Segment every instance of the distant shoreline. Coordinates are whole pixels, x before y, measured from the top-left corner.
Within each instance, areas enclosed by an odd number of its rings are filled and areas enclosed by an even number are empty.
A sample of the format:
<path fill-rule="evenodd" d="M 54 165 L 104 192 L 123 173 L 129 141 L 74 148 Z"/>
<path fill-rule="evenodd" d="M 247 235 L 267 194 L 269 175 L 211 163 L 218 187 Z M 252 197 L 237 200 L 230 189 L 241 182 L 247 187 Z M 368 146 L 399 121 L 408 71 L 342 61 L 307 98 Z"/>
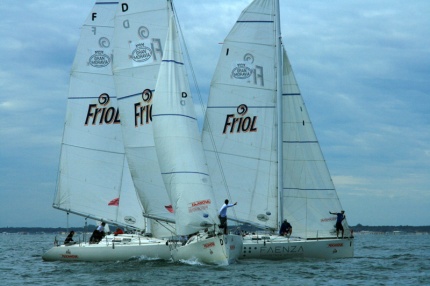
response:
<path fill-rule="evenodd" d="M 353 229 L 354 233 L 375 233 L 379 234 L 390 233 L 398 234 L 403 233 L 430 233 L 430 226 L 366 226 L 359 224 L 355 226 L 349 226 Z M 82 227 L 56 227 L 58 228 L 50 227 L 0 227 L 0 233 L 26 233 L 30 234 L 51 233 L 63 233 L 73 229 L 74 231 L 81 232 L 89 232 L 93 231 L 96 227 L 96 225 L 88 225 L 86 228 Z"/>

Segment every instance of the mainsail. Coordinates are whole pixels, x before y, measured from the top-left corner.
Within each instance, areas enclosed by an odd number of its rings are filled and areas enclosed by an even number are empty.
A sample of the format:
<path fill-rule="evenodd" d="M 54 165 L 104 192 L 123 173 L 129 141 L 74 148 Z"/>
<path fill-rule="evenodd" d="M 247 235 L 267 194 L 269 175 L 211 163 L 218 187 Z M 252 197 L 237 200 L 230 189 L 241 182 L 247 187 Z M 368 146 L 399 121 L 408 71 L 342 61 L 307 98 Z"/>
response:
<path fill-rule="evenodd" d="M 207 112 L 202 135 L 214 188 L 224 190 L 224 195 L 217 196 L 218 202 L 225 196 L 231 196 L 240 203 L 236 208 L 236 216 L 239 221 L 248 222 L 254 225 L 277 229 L 282 219 L 287 219 L 293 226 L 295 236 L 306 237 L 329 236 L 333 228 L 335 218 L 329 215 L 330 210 L 341 210 L 340 203 L 323 157 L 286 53 L 280 41 L 278 1 L 254 0 L 242 13 L 225 40 L 217 67 L 212 80 Z"/>
<path fill-rule="evenodd" d="M 218 224 L 217 211 L 209 177 L 193 103 L 179 42 L 179 38 L 176 28 L 175 20 L 171 16 L 169 32 L 153 100 L 153 119 L 154 139 L 158 158 L 164 182 L 175 211 L 176 223 L 176 235 L 186 235 L 194 233 L 202 229 Z"/>
<path fill-rule="evenodd" d="M 215 193 L 219 205 L 225 198 L 233 197 L 233 201 L 239 202 L 234 211 L 239 220 L 273 228 L 277 228 L 278 220 L 277 159 L 276 80 L 276 49 L 275 25 L 272 1 L 257 1 L 245 9 L 224 41 L 220 57 L 212 80 L 205 121 L 203 129 L 203 141 L 214 189 L 219 191 Z"/>
<path fill-rule="evenodd" d="M 152 98 L 163 54 L 163 50 L 168 28 L 168 21 L 172 11 L 170 0 L 156 0 L 148 1 L 131 0 L 120 3 L 115 19 L 114 46 L 114 76 L 119 106 L 121 113 L 121 123 L 123 134 L 125 150 L 134 184 L 145 210 L 145 215 L 149 217 L 174 222 L 174 216 L 168 209 L 171 204 L 166 192 L 161 175 L 154 144 L 152 128 Z M 152 219 L 151 224 L 151 230 L 154 236 L 159 237 L 168 236 L 172 233 Z"/>
<path fill-rule="evenodd" d="M 80 39 L 71 72 L 70 85 L 61 151 L 59 174 L 57 190 L 54 200 L 53 207 L 86 217 L 111 223 L 143 229 L 145 226 L 142 207 L 137 197 L 131 178 L 124 150 L 117 101 L 112 74 L 112 52 L 113 20 L 118 2 L 108 2 L 96 2 L 82 29 Z"/>

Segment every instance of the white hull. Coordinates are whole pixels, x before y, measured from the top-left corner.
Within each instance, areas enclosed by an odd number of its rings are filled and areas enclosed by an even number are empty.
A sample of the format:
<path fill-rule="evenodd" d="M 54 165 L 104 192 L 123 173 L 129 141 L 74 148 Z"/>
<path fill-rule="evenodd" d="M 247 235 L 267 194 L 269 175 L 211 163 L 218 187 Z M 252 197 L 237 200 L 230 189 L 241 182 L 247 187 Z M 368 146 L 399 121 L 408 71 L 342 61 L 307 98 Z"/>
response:
<path fill-rule="evenodd" d="M 134 235 L 120 235 L 115 237 L 111 236 L 102 240 L 99 244 L 79 243 L 71 245 L 65 245 L 55 246 L 43 254 L 42 258 L 46 261 L 122 261 L 137 257 L 153 258 L 166 260 L 170 260 L 170 249 L 165 240 Z"/>
<path fill-rule="evenodd" d="M 290 238 L 273 235 L 264 235 L 260 236 L 252 235 L 248 235 L 244 237 L 243 244 L 243 250 L 240 256 L 240 259 L 257 259 L 278 260 L 298 257 L 309 258 L 336 259 L 334 258 L 349 258 L 353 257 L 354 251 L 354 239 L 349 238 L 341 239 L 332 238 L 328 239 L 308 240 L 297 238 Z"/>
<path fill-rule="evenodd" d="M 218 235 L 211 237 L 201 236 L 200 234 L 195 237 L 190 239 L 186 244 L 182 246 L 177 244 L 172 246 L 171 254 L 174 261 L 186 260 L 185 261 L 195 260 L 199 262 L 207 264 L 226 265 L 234 263 L 238 260 L 242 250 L 242 237 L 237 235 Z"/>

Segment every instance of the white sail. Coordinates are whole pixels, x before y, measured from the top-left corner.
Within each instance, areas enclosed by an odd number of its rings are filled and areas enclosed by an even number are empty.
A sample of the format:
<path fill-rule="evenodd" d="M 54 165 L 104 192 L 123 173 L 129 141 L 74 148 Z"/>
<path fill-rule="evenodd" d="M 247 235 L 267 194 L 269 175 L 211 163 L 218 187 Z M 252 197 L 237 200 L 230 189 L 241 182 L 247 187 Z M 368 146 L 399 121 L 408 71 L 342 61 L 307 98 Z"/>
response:
<path fill-rule="evenodd" d="M 331 210 L 341 211 L 341 206 L 292 71 L 286 52 L 281 50 L 278 16 L 278 1 L 270 0 L 254 0 L 243 12 L 225 40 L 217 67 L 212 81 L 206 117 L 202 135 L 214 188 L 226 190 L 224 196 L 230 196 L 239 202 L 235 214 L 238 220 L 277 229 L 282 219 L 287 219 L 293 226 L 294 234 L 303 238 L 334 237 L 331 232 L 336 218 L 328 214 Z M 278 122 L 282 122 L 281 130 L 278 137 Z M 217 196 L 217 200 L 223 200 L 223 195 Z M 277 92 L 282 88 L 282 96 Z M 283 98 L 280 106 L 278 98 Z"/>
<path fill-rule="evenodd" d="M 156 149 L 163 179 L 175 212 L 177 235 L 187 235 L 208 227 L 218 224 L 217 211 L 206 164 L 193 103 L 179 42 L 179 38 L 173 16 L 170 21 L 170 30 L 166 41 L 166 45 L 153 100 L 153 120 L 152 124 Z"/>
<path fill-rule="evenodd" d="M 224 191 L 215 193 L 218 203 L 231 196 L 233 201 L 239 201 L 238 205 L 234 209 L 236 217 L 241 220 L 277 229 L 278 218 L 277 159 L 276 76 L 275 50 L 276 44 L 273 1 L 255 1 L 244 10 L 236 23 L 224 41 L 220 57 L 212 80 L 203 132 L 203 141 L 214 189 Z M 224 178 L 229 189 L 225 188 Z"/>
<path fill-rule="evenodd" d="M 135 187 L 145 210 L 147 216 L 173 221 L 174 217 L 169 208 L 171 204 L 166 192 L 160 172 L 158 161 L 155 150 L 152 129 L 152 95 L 154 91 L 159 69 L 163 54 L 163 50 L 168 28 L 168 20 L 172 12 L 170 1 L 162 0 L 141 1 L 137 0 L 130 0 L 120 3 L 115 19 L 114 56 L 114 76 L 119 105 L 121 112 L 121 124 L 123 133 L 125 149 Z M 152 220 L 151 227 L 153 235 L 157 237 L 162 237 L 170 235 L 170 231 Z"/>
<path fill-rule="evenodd" d="M 58 184 L 53 206 L 64 211 L 107 222 L 144 229 L 145 227 L 142 207 L 137 197 L 130 175 L 124 149 L 116 96 L 112 74 L 112 50 L 113 20 L 118 2 L 111 2 L 97 2 L 83 25 L 79 42 L 71 73 L 69 94 L 67 102 L 67 110 L 62 143 Z"/>
<path fill-rule="evenodd" d="M 329 237 L 337 218 L 330 215 L 328 211 L 342 209 L 316 136 L 287 55 L 284 49 L 283 54 L 283 138 L 284 163 L 282 203 L 284 217 L 294 225 L 294 234 L 303 237 Z"/>

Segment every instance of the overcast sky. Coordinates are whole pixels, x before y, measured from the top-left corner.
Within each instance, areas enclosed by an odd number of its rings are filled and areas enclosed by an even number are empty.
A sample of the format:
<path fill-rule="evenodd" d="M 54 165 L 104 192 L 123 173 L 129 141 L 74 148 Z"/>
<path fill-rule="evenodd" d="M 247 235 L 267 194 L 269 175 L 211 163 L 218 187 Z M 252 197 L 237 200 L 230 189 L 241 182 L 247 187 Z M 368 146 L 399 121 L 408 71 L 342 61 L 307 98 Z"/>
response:
<path fill-rule="evenodd" d="M 370 0 L 342 1 L 281 0 L 281 15 L 283 40 L 336 188 L 350 225 L 430 225 L 430 1 Z M 84 0 L 37 0 L 27 1 L 1 0 L 0 8 L 0 227 L 31 226 L 59 227 L 66 226 L 66 214 L 52 208 L 57 176 L 63 124 L 65 117 L 69 75 L 82 24 L 96 1 Z M 202 95 L 206 97 L 223 39 L 241 12 L 251 0 L 223 0 L 211 1 L 177 0 L 175 4 Z M 83 219 L 75 217 L 70 224 L 80 226 L 84 224 Z"/>

